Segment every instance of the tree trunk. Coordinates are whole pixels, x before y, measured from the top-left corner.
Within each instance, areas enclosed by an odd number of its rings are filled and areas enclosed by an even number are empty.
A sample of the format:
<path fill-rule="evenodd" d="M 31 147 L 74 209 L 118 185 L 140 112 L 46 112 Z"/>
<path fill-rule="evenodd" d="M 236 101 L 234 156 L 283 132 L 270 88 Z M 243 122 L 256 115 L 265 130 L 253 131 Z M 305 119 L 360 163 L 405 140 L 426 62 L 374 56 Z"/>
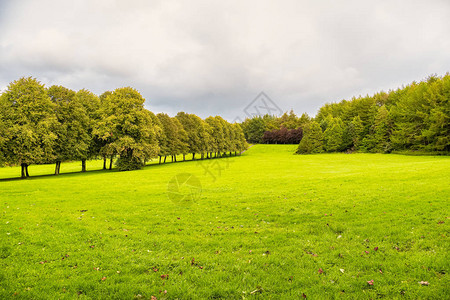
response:
<path fill-rule="evenodd" d="M 25 169 L 26 177 L 30 177 L 29 173 L 28 172 L 28 166 L 30 165 L 26 164 L 25 165 Z"/>
<path fill-rule="evenodd" d="M 161 156 L 159 156 L 159 164 L 161 164 Z"/>
<path fill-rule="evenodd" d="M 82 162 L 82 168 L 81 172 L 86 172 L 86 159 L 83 159 Z"/>
<path fill-rule="evenodd" d="M 112 170 L 113 160 L 113 156 L 111 156 L 110 159 L 109 170 Z"/>
<path fill-rule="evenodd" d="M 177 162 L 177 158 L 175 154 L 174 157 L 174 161 Z"/>
<path fill-rule="evenodd" d="M 56 161 L 55 166 L 55 171 L 54 175 L 59 175 L 60 171 L 60 166 L 61 162 L 60 161 Z"/>
<path fill-rule="evenodd" d="M 21 165 L 21 178 L 25 178 L 27 177 L 26 174 L 25 170 L 26 168 L 25 166 L 27 165 L 23 163 Z"/>
<path fill-rule="evenodd" d="M 201 156 L 201 160 L 205 159 L 204 158 L 204 153 L 202 151 Z"/>
<path fill-rule="evenodd" d="M 174 155 L 171 155 L 171 162 L 174 162 Z"/>
<path fill-rule="evenodd" d="M 106 165 L 107 161 L 106 156 L 103 156 L 103 170 L 106 170 Z"/>
<path fill-rule="evenodd" d="M 183 161 L 185 161 L 185 154 L 183 154 Z"/>
<path fill-rule="evenodd" d="M 195 160 L 195 153 L 192 153 L 192 160 Z"/>
<path fill-rule="evenodd" d="M 235 156 L 237 156 L 237 151 L 235 151 Z"/>
<path fill-rule="evenodd" d="M 166 157 L 168 156 L 164 156 L 164 163 L 166 163 Z"/>

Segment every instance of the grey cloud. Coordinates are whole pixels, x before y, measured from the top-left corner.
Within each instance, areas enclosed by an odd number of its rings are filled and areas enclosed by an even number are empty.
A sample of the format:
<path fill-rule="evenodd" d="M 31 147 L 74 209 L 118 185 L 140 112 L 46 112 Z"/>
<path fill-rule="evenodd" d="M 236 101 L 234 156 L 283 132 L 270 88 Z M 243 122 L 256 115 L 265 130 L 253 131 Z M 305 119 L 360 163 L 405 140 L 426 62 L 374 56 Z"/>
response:
<path fill-rule="evenodd" d="M 242 110 L 263 90 L 284 110 L 294 109 L 298 113 L 307 112 L 313 115 L 323 103 L 393 88 L 425 77 L 433 73 L 442 74 L 450 70 L 450 5 L 448 1 L 278 1 L 136 1 L 109 1 L 103 0 L 85 1 L 28 0 L 28 1 L 0 1 L 0 88 L 4 90 L 8 83 L 22 76 L 33 76 L 48 84 L 61 84 L 73 89 L 87 88 L 98 94 L 123 86 L 134 86 L 147 100 L 146 106 L 156 112 L 165 111 L 172 115 L 181 110 L 205 116 L 220 114 L 230 120 L 243 115 Z"/>

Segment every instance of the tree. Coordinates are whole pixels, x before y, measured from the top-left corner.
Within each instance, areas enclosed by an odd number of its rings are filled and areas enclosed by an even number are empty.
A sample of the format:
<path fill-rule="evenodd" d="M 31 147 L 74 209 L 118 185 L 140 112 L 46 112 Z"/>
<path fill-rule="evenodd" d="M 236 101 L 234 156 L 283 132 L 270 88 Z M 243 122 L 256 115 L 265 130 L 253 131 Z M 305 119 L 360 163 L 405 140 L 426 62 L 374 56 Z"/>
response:
<path fill-rule="evenodd" d="M 330 117 L 332 118 L 328 125 L 323 135 L 324 139 L 324 143 L 325 149 L 328 152 L 332 152 L 341 151 L 342 149 L 343 139 L 343 135 L 344 131 L 343 128 L 343 124 L 340 118 L 339 117 L 335 118 Z"/>
<path fill-rule="evenodd" d="M 9 165 L 17 164 L 21 165 L 21 178 L 29 177 L 28 168 L 30 164 L 48 163 L 54 159 L 54 149 L 56 136 L 53 132 L 57 123 L 54 113 L 55 108 L 49 97 L 43 84 L 33 78 L 29 77 L 27 78 L 21 78 L 9 84 L 8 88 L 0 98 L 2 115 L 0 117 L 3 124 L 7 131 L 6 138 L 3 138 L 3 147 L 2 152 L 5 160 Z"/>
<path fill-rule="evenodd" d="M 182 125 L 187 135 L 188 151 L 192 154 L 192 158 L 195 159 L 195 153 L 202 153 L 207 152 L 202 141 L 205 137 L 205 129 L 203 125 L 203 121 L 197 116 L 193 114 L 188 114 L 184 112 L 180 112 L 175 116 Z M 182 159 L 185 159 L 184 155 Z"/>
<path fill-rule="evenodd" d="M 183 154 L 183 158 L 189 151 L 188 136 L 183 126 L 180 121 L 176 118 L 175 117 L 171 119 L 175 127 L 176 133 L 176 138 L 174 148 L 172 152 L 172 156 L 174 161 L 176 161 L 176 155 L 181 154 Z"/>
<path fill-rule="evenodd" d="M 390 138 L 392 127 L 391 122 L 388 111 L 385 105 L 380 107 L 375 119 L 373 132 L 374 132 L 375 147 L 372 149 L 376 152 L 384 152 L 386 153 L 391 151 L 391 147 Z"/>
<path fill-rule="evenodd" d="M 428 78 L 429 87 L 426 96 L 429 107 L 429 113 L 425 117 L 424 124 L 425 122 L 425 127 L 421 132 L 421 139 L 423 144 L 423 148 L 428 151 L 450 151 L 450 76 L 448 73 L 441 79 L 434 77 Z"/>
<path fill-rule="evenodd" d="M 312 121 L 306 125 L 304 129 L 304 135 L 300 143 L 296 152 L 298 154 L 304 154 L 319 153 L 323 152 L 323 135 L 322 130 L 319 124 L 315 121 Z"/>
<path fill-rule="evenodd" d="M 164 157 L 164 164 L 166 161 L 167 156 L 171 154 L 174 147 L 174 140 L 176 139 L 175 132 L 175 127 L 172 121 L 168 115 L 160 112 L 157 116 L 162 129 L 161 139 L 159 141 L 159 153 L 158 153 L 160 164 L 161 162 L 161 158 Z"/>
<path fill-rule="evenodd" d="M 84 129 L 89 136 L 89 141 L 87 151 L 81 154 L 82 168 L 82 172 L 86 172 L 86 160 L 98 157 L 102 144 L 99 140 L 95 139 L 93 132 L 96 124 L 100 118 L 100 99 L 95 94 L 85 89 L 83 89 L 78 91 L 76 95 L 77 101 L 83 106 L 88 118 L 88 122 L 84 124 Z"/>
<path fill-rule="evenodd" d="M 347 128 L 347 133 L 349 141 L 349 143 L 347 143 L 347 146 L 354 149 L 354 150 L 358 150 L 360 146 L 364 129 L 364 127 L 362 121 L 359 116 L 355 116 L 351 122 L 349 124 Z"/>
<path fill-rule="evenodd" d="M 210 152 L 214 152 L 215 153 L 215 157 L 217 157 L 219 153 L 223 151 L 224 139 L 224 134 L 222 125 L 221 120 L 215 117 L 209 117 L 205 119 L 205 121 L 210 127 L 210 133 L 211 139 Z M 209 156 L 212 157 L 212 155 Z"/>
<path fill-rule="evenodd" d="M 266 125 L 264 121 L 260 116 L 257 116 L 251 119 L 246 119 L 243 123 L 243 127 L 245 136 L 247 140 L 251 143 L 260 143 L 262 142 L 262 138 L 266 129 Z"/>
<path fill-rule="evenodd" d="M 285 127 L 287 129 L 297 129 L 301 124 L 299 119 L 296 115 L 292 109 L 291 109 L 288 115 L 286 112 L 282 115 L 280 119 L 281 123 L 280 126 L 281 128 Z"/>
<path fill-rule="evenodd" d="M 146 160 L 157 156 L 158 148 L 156 137 L 151 116 L 144 107 L 144 99 L 139 92 L 134 89 L 129 87 L 119 88 L 104 98 L 100 110 L 101 119 L 95 127 L 94 134 L 105 143 L 101 152 L 111 155 L 120 155 L 117 164 L 119 170 L 128 170 L 139 169 L 143 167 Z"/>
<path fill-rule="evenodd" d="M 112 143 L 114 138 L 112 134 L 115 120 L 112 107 L 108 108 L 107 106 L 111 105 L 111 101 L 106 101 L 107 97 L 113 96 L 113 92 L 109 91 L 106 91 L 99 96 L 100 106 L 98 113 L 99 119 L 94 125 L 92 134 L 96 144 L 96 148 L 98 148 L 98 154 L 103 157 L 103 168 L 105 171 L 106 167 L 107 158 L 111 159 L 110 160 L 109 167 L 110 171 L 112 168 L 114 156 L 116 155 L 115 150 Z"/>
<path fill-rule="evenodd" d="M 247 148 L 247 143 L 245 139 L 245 136 L 242 129 L 240 125 L 236 123 L 230 125 L 232 126 L 234 133 L 234 141 L 235 145 L 234 148 L 235 154 L 236 156 L 238 151 L 240 153 Z"/>
<path fill-rule="evenodd" d="M 79 100 L 74 91 L 61 86 L 53 86 L 48 89 L 48 94 L 50 98 L 55 105 L 55 113 L 58 123 L 54 131 L 57 137 L 54 147 L 55 163 L 55 175 L 60 174 L 60 167 L 62 162 L 70 160 L 79 160 L 86 159 L 91 141 L 91 137 L 89 133 L 89 126 L 90 120 L 84 107 Z"/>
<path fill-rule="evenodd" d="M 289 130 L 286 137 L 286 143 L 289 144 L 299 144 L 303 136 L 303 130 L 300 126 L 299 128 Z"/>
<path fill-rule="evenodd" d="M 166 160 L 166 158 L 169 154 L 172 158 L 172 162 L 176 161 L 176 155 L 181 154 L 186 154 L 189 150 L 188 144 L 187 142 L 188 138 L 187 134 L 182 125 L 177 118 L 172 118 L 166 114 L 160 112 L 157 116 L 163 130 L 163 139 L 161 140 L 159 156 L 161 157 L 164 156 L 164 163 Z"/>

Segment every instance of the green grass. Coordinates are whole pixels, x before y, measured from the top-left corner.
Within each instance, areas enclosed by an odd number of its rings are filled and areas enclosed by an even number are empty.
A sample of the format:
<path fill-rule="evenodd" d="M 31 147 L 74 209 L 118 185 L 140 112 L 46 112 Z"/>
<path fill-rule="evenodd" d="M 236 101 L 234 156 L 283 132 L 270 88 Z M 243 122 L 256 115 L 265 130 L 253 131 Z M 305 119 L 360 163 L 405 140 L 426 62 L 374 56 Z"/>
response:
<path fill-rule="evenodd" d="M 256 145 L 241 156 L 210 161 L 219 165 L 202 165 L 193 161 L 162 165 L 150 165 L 142 170 L 129 172 L 101 171 L 35 177 L 25 180 L 0 180 L 0 298 L 33 299 L 108 299 L 148 299 L 154 296 L 158 299 L 300 299 L 304 293 L 309 299 L 394 299 L 449 299 L 449 235 L 450 157 L 410 156 L 371 154 L 327 154 L 303 156 L 292 155 L 296 146 Z M 192 173 L 201 181 L 203 192 L 193 205 L 176 205 L 167 198 L 167 183 L 178 173 Z M 51 174 L 54 166 L 30 166 L 30 175 Z M 0 178 L 18 177 L 19 168 L 2 168 Z M 80 170 L 80 162 L 62 164 L 62 173 Z M 88 170 L 100 169 L 102 161 L 88 162 Z M 421 285 L 419 281 L 427 281 L 429 286 Z"/>

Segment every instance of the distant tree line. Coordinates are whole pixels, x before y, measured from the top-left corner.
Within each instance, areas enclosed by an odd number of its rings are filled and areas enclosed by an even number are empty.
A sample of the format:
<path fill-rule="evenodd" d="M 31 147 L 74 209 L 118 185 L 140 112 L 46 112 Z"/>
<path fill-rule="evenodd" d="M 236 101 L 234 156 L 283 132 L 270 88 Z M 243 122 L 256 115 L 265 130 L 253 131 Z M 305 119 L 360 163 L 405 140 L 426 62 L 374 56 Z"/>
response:
<path fill-rule="evenodd" d="M 285 113 L 280 117 L 271 115 L 257 116 L 251 118 L 247 118 L 241 125 L 243 129 L 245 137 L 249 143 L 279 144 L 297 144 L 301 141 L 303 134 L 303 127 L 311 120 L 307 113 L 298 118 L 292 109 L 289 113 Z"/>
<path fill-rule="evenodd" d="M 298 118 L 292 111 L 279 117 L 267 115 L 248 118 L 241 124 L 246 138 L 251 143 L 298 143 L 297 140 L 288 138 L 294 135 L 301 140 L 296 153 L 303 154 L 312 153 L 353 151 L 385 153 L 411 151 L 446 154 L 450 153 L 450 74 L 440 77 L 434 75 L 421 82 L 414 82 L 401 88 L 387 92 L 379 92 L 372 96 L 359 97 L 337 103 L 329 103 L 320 108 L 314 119 L 305 114 Z M 287 134 L 293 129 L 297 130 L 296 134 Z"/>
<path fill-rule="evenodd" d="M 156 115 L 144 107 L 144 99 L 137 90 L 129 87 L 121 88 L 103 93 L 99 97 L 85 89 L 76 92 L 61 86 L 46 87 L 34 78 L 29 77 L 20 79 L 10 83 L 6 91 L 0 95 L 0 165 L 21 165 L 21 177 L 29 177 L 28 166 L 34 164 L 55 163 L 55 174 L 59 174 L 61 162 L 78 160 L 82 161 L 82 171 L 86 171 L 86 159 L 103 158 L 103 168 L 107 169 L 108 159 L 111 170 L 114 159 L 119 170 L 130 170 L 142 168 L 146 162 L 154 158 L 159 158 L 159 163 L 165 163 L 168 156 L 175 162 L 177 156 L 191 154 L 194 160 L 197 153 L 200 159 L 207 159 L 240 153 L 247 145 L 242 128 L 239 124 L 231 124 L 219 116 L 209 117 L 204 120 L 193 114 L 180 112 L 174 118 L 162 113 Z"/>

